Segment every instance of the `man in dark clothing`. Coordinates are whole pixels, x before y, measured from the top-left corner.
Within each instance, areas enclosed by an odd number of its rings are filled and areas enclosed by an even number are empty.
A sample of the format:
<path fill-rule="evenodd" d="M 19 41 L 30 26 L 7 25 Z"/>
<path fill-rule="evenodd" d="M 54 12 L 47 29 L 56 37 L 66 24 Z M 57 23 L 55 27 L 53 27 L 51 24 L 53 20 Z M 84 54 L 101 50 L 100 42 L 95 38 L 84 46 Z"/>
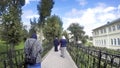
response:
<path fill-rule="evenodd" d="M 56 37 L 53 42 L 54 42 L 54 51 L 56 51 L 57 53 L 58 49 L 59 41 L 57 37 Z"/>

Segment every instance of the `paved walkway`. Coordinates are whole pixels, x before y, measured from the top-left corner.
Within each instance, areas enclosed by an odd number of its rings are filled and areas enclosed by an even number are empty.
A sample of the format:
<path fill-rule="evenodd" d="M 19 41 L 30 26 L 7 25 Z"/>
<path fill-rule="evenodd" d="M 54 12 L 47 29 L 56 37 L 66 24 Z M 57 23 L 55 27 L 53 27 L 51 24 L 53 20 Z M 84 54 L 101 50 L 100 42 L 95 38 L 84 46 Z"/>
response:
<path fill-rule="evenodd" d="M 66 50 L 66 54 L 65 58 L 60 57 L 60 51 L 56 52 L 54 52 L 54 48 L 51 49 L 51 50 L 46 56 L 43 60 L 42 63 L 42 68 L 77 68 L 77 67 L 71 57 L 67 51 Z"/>

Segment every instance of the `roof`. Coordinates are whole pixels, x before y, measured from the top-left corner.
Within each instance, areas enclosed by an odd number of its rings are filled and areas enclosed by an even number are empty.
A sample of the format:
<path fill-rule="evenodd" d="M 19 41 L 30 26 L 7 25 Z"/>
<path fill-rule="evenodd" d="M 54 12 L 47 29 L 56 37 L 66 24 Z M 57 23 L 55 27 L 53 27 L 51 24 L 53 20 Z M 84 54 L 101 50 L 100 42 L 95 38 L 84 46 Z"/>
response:
<path fill-rule="evenodd" d="M 108 21 L 107 24 L 101 26 L 94 29 L 93 30 L 93 31 L 101 28 L 109 25 L 113 25 L 112 24 L 120 22 L 120 18 L 119 18 L 115 20 L 114 20 L 111 22 Z"/>

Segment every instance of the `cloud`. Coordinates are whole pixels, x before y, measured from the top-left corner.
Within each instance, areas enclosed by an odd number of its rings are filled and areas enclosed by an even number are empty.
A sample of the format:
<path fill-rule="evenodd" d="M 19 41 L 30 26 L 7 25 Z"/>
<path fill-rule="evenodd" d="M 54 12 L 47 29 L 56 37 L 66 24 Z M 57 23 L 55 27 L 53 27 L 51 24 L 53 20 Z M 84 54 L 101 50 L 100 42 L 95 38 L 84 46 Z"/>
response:
<path fill-rule="evenodd" d="M 86 0 L 75 0 L 80 3 L 79 4 L 79 5 L 84 6 L 88 3 L 87 2 Z"/>
<path fill-rule="evenodd" d="M 97 27 L 101 26 L 105 24 L 109 21 L 112 21 L 120 17 L 120 11 L 119 13 L 120 7 L 120 5 L 117 7 L 108 6 L 108 7 L 104 4 L 103 3 L 99 3 L 99 5 L 93 8 L 89 8 L 82 10 L 78 10 L 74 8 L 69 12 L 65 14 L 64 18 L 63 16 L 63 20 L 65 23 L 63 25 L 64 28 L 67 29 L 71 23 L 78 23 L 83 26 L 84 26 L 84 30 L 86 31 L 86 34 L 91 36 L 92 34 L 92 29 L 96 28 Z M 117 13 L 115 12 L 118 11 Z"/>
<path fill-rule="evenodd" d="M 25 0 L 25 3 L 26 5 L 30 3 L 30 0 Z"/>
<path fill-rule="evenodd" d="M 29 19 L 34 18 L 38 18 L 40 16 L 36 14 L 37 15 L 30 15 L 25 17 Z"/>
<path fill-rule="evenodd" d="M 31 28 L 30 27 L 30 19 L 36 18 L 37 20 L 39 16 L 39 15 L 33 11 L 31 10 L 25 10 L 27 11 L 23 11 L 22 20 L 24 25 L 27 25 L 27 29 Z"/>
<path fill-rule="evenodd" d="M 33 11 L 31 10 L 25 10 L 27 11 L 23 11 L 23 16 L 22 14 L 23 18 L 27 19 L 34 18 L 34 17 L 37 18 L 39 17 L 39 15 Z"/>
<path fill-rule="evenodd" d="M 28 4 L 32 1 L 41 1 L 39 0 L 25 0 L 25 4 L 27 5 Z"/>

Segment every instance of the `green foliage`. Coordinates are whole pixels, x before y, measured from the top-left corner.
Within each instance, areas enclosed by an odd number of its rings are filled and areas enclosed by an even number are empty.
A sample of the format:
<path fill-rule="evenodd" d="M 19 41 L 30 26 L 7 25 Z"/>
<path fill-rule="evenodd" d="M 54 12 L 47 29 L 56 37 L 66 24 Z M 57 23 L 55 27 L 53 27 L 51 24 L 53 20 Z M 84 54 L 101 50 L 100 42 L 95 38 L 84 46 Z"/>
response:
<path fill-rule="evenodd" d="M 20 42 L 16 47 L 15 45 L 15 50 L 24 49 L 24 42 Z"/>
<path fill-rule="evenodd" d="M 34 33 L 36 33 L 36 29 L 37 25 L 36 18 L 34 18 L 32 22 L 31 18 L 30 21 L 31 26 L 29 32 L 29 36 L 30 36 Z"/>
<path fill-rule="evenodd" d="M 0 12 L 1 14 L 6 12 L 6 10 L 5 10 L 8 5 L 9 1 L 8 3 L 9 0 L 0 0 Z"/>
<path fill-rule="evenodd" d="M 7 50 L 7 44 L 6 46 L 5 41 L 1 41 L 0 39 L 0 49 L 1 47 L 0 52 L 6 52 Z"/>
<path fill-rule="evenodd" d="M 62 34 L 64 36 L 65 36 L 66 39 L 69 40 L 69 36 L 66 30 L 64 30 Z"/>
<path fill-rule="evenodd" d="M 106 67 L 104 68 L 111 68 L 112 65 L 112 68 L 119 68 L 119 64 L 115 62 L 119 62 L 115 59 L 119 59 L 119 56 L 118 56 L 120 53 L 120 51 L 118 50 L 113 50 L 101 47 L 88 46 L 78 45 L 81 47 L 78 47 L 72 43 L 71 42 L 69 46 L 68 44 L 68 51 L 78 67 L 79 68 L 98 68 L 98 67 L 102 68 Z M 100 58 L 101 56 L 101 60 Z M 99 63 L 100 61 L 100 65 Z M 114 62 L 111 62 L 112 61 Z"/>
<path fill-rule="evenodd" d="M 5 9 L 9 9 L 9 8 L 11 4 L 15 6 L 16 7 L 22 8 L 21 7 L 25 5 L 25 0 L 0 0 L 0 13 L 4 14 L 2 13 L 8 13 L 9 11 Z M 20 10 L 22 9 L 18 9 Z"/>
<path fill-rule="evenodd" d="M 54 15 L 52 16 L 48 18 L 47 17 L 46 23 L 43 30 L 44 35 L 47 40 L 52 41 L 53 41 L 53 40 L 55 37 L 56 36 L 60 37 L 62 32 L 62 24 L 63 24 L 61 20 L 58 16 Z"/>
<path fill-rule="evenodd" d="M 2 14 L 3 23 L 2 24 L 2 33 L 1 31 L 2 34 L 3 39 L 2 37 L 2 39 L 6 41 L 10 44 L 11 43 L 15 45 L 19 43 L 21 41 L 22 31 L 22 26 L 23 26 L 21 22 L 21 16 L 22 12 L 21 8 L 24 4 L 25 0 L 5 0 L 1 2 L 4 2 L 4 6 L 3 4 L 0 4 L 1 7 L 3 7 L 5 8 L 1 11 L 0 11 Z"/>
<path fill-rule="evenodd" d="M 22 38 L 24 42 L 26 39 L 27 39 L 29 34 L 27 30 L 27 26 L 25 26 L 27 25 L 23 26 L 22 33 Z"/>
<path fill-rule="evenodd" d="M 75 41 L 81 40 L 84 44 L 85 42 L 85 32 L 83 30 L 84 27 L 79 25 L 78 23 L 72 23 L 68 28 L 69 32 L 70 30 L 72 35 L 73 33 L 74 37 L 73 37 Z"/>
<path fill-rule="evenodd" d="M 45 24 L 43 23 L 45 19 L 45 18 L 51 15 L 51 9 L 53 8 L 54 2 L 53 0 L 41 0 L 37 6 L 38 12 L 40 16 L 39 21 L 40 26 L 41 25 Z"/>

